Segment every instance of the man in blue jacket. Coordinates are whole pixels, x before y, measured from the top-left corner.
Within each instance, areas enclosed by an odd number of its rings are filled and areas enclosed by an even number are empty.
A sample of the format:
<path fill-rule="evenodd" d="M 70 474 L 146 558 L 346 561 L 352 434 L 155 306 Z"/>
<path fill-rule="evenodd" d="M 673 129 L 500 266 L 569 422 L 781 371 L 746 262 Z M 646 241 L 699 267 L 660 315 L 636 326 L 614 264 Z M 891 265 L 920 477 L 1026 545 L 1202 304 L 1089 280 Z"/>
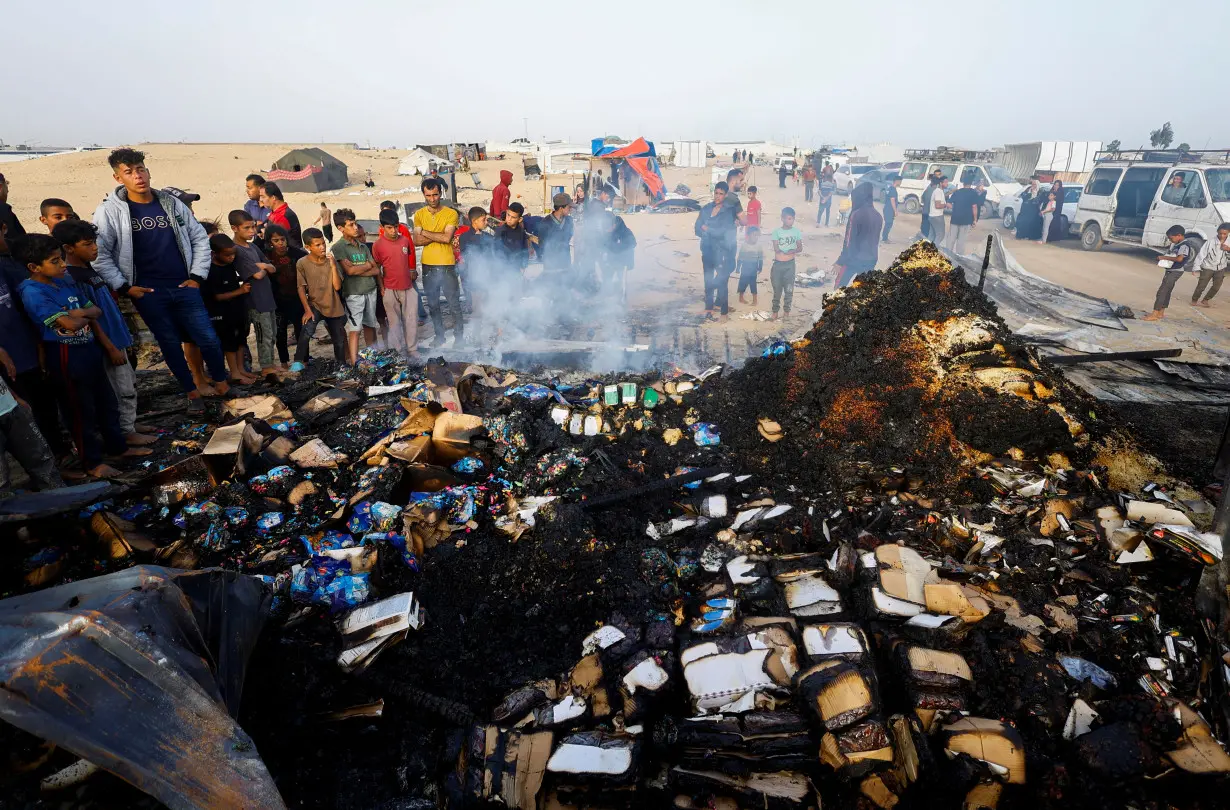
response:
<path fill-rule="evenodd" d="M 152 188 L 142 152 L 127 147 L 113 150 L 108 161 L 120 186 L 106 197 L 94 214 L 99 252 L 93 267 L 112 289 L 129 296 L 158 343 L 166 363 L 189 397 L 189 413 L 202 412 L 201 395 L 224 394 L 229 390 L 222 352 L 198 287 L 208 276 L 212 258 L 206 233 L 189 208 L 173 196 Z M 214 384 L 212 390 L 198 390 L 184 356 L 180 340 L 193 342 L 200 350 Z"/>

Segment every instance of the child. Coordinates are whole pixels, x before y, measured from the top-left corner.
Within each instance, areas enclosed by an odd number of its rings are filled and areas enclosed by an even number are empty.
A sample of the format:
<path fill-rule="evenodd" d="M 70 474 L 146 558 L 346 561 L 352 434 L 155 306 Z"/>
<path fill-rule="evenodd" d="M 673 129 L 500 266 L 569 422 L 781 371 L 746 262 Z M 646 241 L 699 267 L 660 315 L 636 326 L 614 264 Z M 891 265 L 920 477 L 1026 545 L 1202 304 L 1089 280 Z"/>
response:
<path fill-rule="evenodd" d="M 795 273 L 795 256 L 802 252 L 803 247 L 801 230 L 795 227 L 795 212 L 793 208 L 787 207 L 782 210 L 781 216 L 782 226 L 771 233 L 771 240 L 774 250 L 774 262 L 772 266 L 770 278 L 772 287 L 772 319 L 777 320 L 779 316 L 779 305 L 784 304 L 784 317 L 789 317 L 791 311 Z"/>
<path fill-rule="evenodd" d="M 1050 230 L 1051 223 L 1054 217 L 1056 209 L 1056 201 L 1054 191 L 1048 194 L 1047 200 L 1040 211 L 1043 221 L 1042 234 L 1042 238 L 1038 240 L 1038 244 L 1045 244 Z"/>
<path fill-rule="evenodd" d="M 635 235 L 620 216 L 611 216 L 607 228 L 609 234 L 600 259 L 600 263 L 604 272 L 606 285 L 613 288 L 619 300 L 626 301 L 627 281 L 627 273 L 634 268 L 636 241 Z"/>
<path fill-rule="evenodd" d="M 0 375 L 0 492 L 8 492 L 10 488 L 9 468 L 6 453 L 11 453 L 24 468 L 34 490 L 61 488 L 64 484 L 56 467 L 54 454 L 35 423 L 30 405 L 11 391 L 3 375 Z M 12 361 L 4 350 L 0 348 L 0 364 L 7 367 L 12 366 Z"/>
<path fill-rule="evenodd" d="M 1192 301 L 1192 305 L 1204 308 L 1210 307 L 1210 302 L 1220 289 L 1230 260 L 1230 245 L 1227 241 L 1230 237 L 1230 221 L 1219 224 L 1216 238 L 1205 243 L 1197 255 L 1193 263 L 1193 268 L 1199 271 L 1199 277 Z M 1211 281 L 1212 285 L 1204 299 L 1200 300 L 1201 294 Z"/>
<path fill-rule="evenodd" d="M 299 372 L 304 369 L 309 356 L 310 343 L 315 334 L 318 325 L 323 319 L 332 340 L 335 360 L 341 365 L 347 362 L 346 308 L 338 294 L 344 284 L 333 257 L 327 254 L 327 244 L 323 232 L 312 227 L 303 232 L 308 255 L 300 259 L 296 266 L 298 293 L 304 310 L 303 325 L 299 335 L 294 363 L 290 371 Z"/>
<path fill-rule="evenodd" d="M 746 207 L 745 222 L 747 227 L 754 227 L 759 229 L 761 225 L 761 216 L 762 204 L 758 197 L 758 190 L 756 186 L 750 186 L 747 190 L 749 199 Z"/>
<path fill-rule="evenodd" d="M 19 247 L 19 259 L 25 263 L 31 277 L 21 283 L 20 292 L 28 316 L 41 329 L 46 370 L 56 390 L 60 405 L 87 473 L 98 478 L 116 476 L 119 472 L 103 462 L 104 451 L 111 456 L 128 458 L 151 455 L 150 448 L 127 447 L 119 422 L 118 406 L 112 388 L 106 379 L 104 358 L 92 327 L 103 313 L 83 293 L 82 288 L 68 278 L 60 244 L 49 235 L 27 235 Z"/>
<path fill-rule="evenodd" d="M 1142 320 L 1156 321 L 1163 319 L 1165 310 L 1169 305 L 1171 295 L 1175 285 L 1182 275 L 1184 266 L 1188 263 L 1191 253 L 1189 244 L 1185 242 L 1186 231 L 1182 226 L 1174 225 L 1167 230 L 1166 235 L 1172 247 L 1167 254 L 1158 259 L 1158 265 L 1165 270 L 1163 280 L 1155 296 L 1154 310 Z"/>
<path fill-rule="evenodd" d="M 494 235 L 487 230 L 488 218 L 486 211 L 480 206 L 473 206 L 468 213 L 469 227 L 457 237 L 462 276 L 472 307 L 471 319 L 476 321 L 483 317 L 483 311 L 488 301 L 494 280 L 494 275 L 492 266 L 496 243 Z"/>
<path fill-rule="evenodd" d="M 380 266 L 382 274 L 379 278 L 384 309 L 389 326 L 389 344 L 413 359 L 417 357 L 418 294 L 414 284 L 418 276 L 415 264 L 415 249 L 411 239 L 405 234 L 395 207 L 381 210 L 379 214 L 380 233 L 371 249 L 373 260 Z"/>
<path fill-rule="evenodd" d="M 269 276 L 277 270 L 252 242 L 256 232 L 256 222 L 250 214 L 243 210 L 232 210 L 228 216 L 228 220 L 234 234 L 234 244 L 236 251 L 234 262 L 239 277 L 250 284 L 247 302 L 249 319 L 255 330 L 258 361 L 261 367 L 261 374 L 267 383 L 275 384 L 279 382 L 275 360 L 276 301 Z"/>
<path fill-rule="evenodd" d="M 68 273 L 102 312 L 95 335 L 107 359 L 106 374 L 116 396 L 119 412 L 120 427 L 129 446 L 141 446 L 156 443 L 156 437 L 142 434 L 136 425 L 137 401 L 135 373 L 127 355 L 127 350 L 133 343 L 127 324 L 109 287 L 90 265 L 97 257 L 96 227 L 91 223 L 75 219 L 66 219 L 56 224 L 52 235 L 64 248 Z"/>
<path fill-rule="evenodd" d="M 745 234 L 745 240 L 738 257 L 738 264 L 739 280 L 737 289 L 739 302 L 743 305 L 747 303 L 744 297 L 746 291 L 750 289 L 752 296 L 752 307 L 758 306 L 757 276 L 763 270 L 763 251 L 758 241 L 760 231 L 759 227 L 749 225 Z"/>
<path fill-rule="evenodd" d="M 44 224 L 49 234 L 53 232 L 55 226 L 64 220 L 75 220 L 79 219 L 68 202 L 57 198 L 49 198 L 42 201 L 40 205 L 40 222 Z"/>
<path fill-rule="evenodd" d="M 523 224 L 524 208 L 520 202 L 512 202 L 505 212 L 503 224 L 496 229 L 496 236 L 508 268 L 524 272 L 529 262 L 530 245 L 537 242 L 537 238 L 530 235 Z"/>
<path fill-rule="evenodd" d="M 216 233 L 209 240 L 212 261 L 209 275 L 201 289 L 203 299 L 229 369 L 230 383 L 242 385 L 255 383 L 259 378 L 245 370 L 243 352 L 249 332 L 248 300 L 252 285 L 240 278 L 235 262 L 238 252 L 234 241 L 224 234 Z"/>
<path fill-rule="evenodd" d="M 275 343 L 281 368 L 286 369 L 290 361 L 287 330 L 290 329 L 290 339 L 294 340 L 300 328 L 303 314 L 297 291 L 296 267 L 298 260 L 305 256 L 307 252 L 293 244 L 289 232 L 279 225 L 267 223 L 265 229 L 266 256 L 276 270 L 271 279 L 277 308 L 275 315 Z"/>
<path fill-rule="evenodd" d="M 346 311 L 347 362 L 352 365 L 357 363 L 359 335 L 362 331 L 367 347 L 375 346 L 377 339 L 376 329 L 379 325 L 376 309 L 379 269 L 372 258 L 370 250 L 360 235 L 361 231 L 352 210 L 340 209 L 334 213 L 334 222 L 340 232 L 341 238 L 333 245 L 331 250 L 343 277 L 341 292 Z"/>

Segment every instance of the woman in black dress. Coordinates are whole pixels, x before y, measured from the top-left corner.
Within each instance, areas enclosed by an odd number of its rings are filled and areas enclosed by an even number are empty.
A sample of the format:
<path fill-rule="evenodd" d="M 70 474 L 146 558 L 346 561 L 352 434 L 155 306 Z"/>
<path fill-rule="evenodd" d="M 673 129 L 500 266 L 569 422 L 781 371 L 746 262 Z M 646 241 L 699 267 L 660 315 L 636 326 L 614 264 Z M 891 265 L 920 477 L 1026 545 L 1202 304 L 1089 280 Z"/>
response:
<path fill-rule="evenodd" d="M 1056 180 L 1053 185 L 1051 192 L 1055 195 L 1056 205 L 1055 215 L 1052 219 L 1049 231 L 1043 238 L 1048 242 L 1059 242 L 1065 235 L 1065 221 L 1062 216 L 1062 212 L 1064 203 L 1064 189 L 1062 181 Z"/>
<path fill-rule="evenodd" d="M 1015 224 L 1015 235 L 1016 239 L 1037 240 L 1041 238 L 1042 221 L 1040 211 L 1041 206 L 1045 199 L 1045 194 L 1041 193 L 1037 178 L 1032 178 L 1030 186 L 1022 193 L 1020 209 L 1017 213 Z"/>

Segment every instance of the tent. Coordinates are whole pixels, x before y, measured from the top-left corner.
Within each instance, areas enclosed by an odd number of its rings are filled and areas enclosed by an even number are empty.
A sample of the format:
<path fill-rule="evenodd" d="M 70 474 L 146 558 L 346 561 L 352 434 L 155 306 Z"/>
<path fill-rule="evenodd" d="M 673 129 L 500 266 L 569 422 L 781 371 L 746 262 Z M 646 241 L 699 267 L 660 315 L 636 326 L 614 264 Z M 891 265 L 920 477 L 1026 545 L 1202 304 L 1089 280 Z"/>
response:
<path fill-rule="evenodd" d="M 433 164 L 440 172 L 448 172 L 454 168 L 454 164 L 420 147 L 413 150 L 401 160 L 398 170 L 398 175 L 427 175 Z"/>
<path fill-rule="evenodd" d="M 266 174 L 266 179 L 276 182 L 283 193 L 298 192 L 308 193 L 343 188 L 348 185 L 347 166 L 343 163 L 319 148 L 307 147 L 292 150 L 274 163 L 271 171 Z"/>
<path fill-rule="evenodd" d="M 606 165 L 606 178 L 620 189 L 621 195 L 629 205 L 650 205 L 663 199 L 667 190 L 659 167 L 654 144 L 641 137 L 629 144 L 622 146 L 605 144 L 602 138 L 592 140 L 591 175 L 597 171 L 599 166 Z"/>

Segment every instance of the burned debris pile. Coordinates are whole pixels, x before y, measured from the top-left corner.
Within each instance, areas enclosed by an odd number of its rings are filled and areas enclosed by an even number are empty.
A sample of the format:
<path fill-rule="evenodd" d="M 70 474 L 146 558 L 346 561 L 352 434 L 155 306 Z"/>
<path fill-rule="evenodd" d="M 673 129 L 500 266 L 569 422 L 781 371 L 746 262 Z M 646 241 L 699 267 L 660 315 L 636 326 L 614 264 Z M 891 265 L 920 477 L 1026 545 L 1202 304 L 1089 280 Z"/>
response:
<path fill-rule="evenodd" d="M 533 374 L 435 361 L 419 369 L 379 353 L 297 395 L 228 403 L 232 417 L 200 440 L 201 448 L 124 494 L 84 510 L 76 529 L 85 542 L 105 541 L 98 572 L 144 561 L 177 568 L 220 567 L 259 576 L 271 598 L 269 624 L 248 668 L 240 721 L 289 807 L 422 808 L 1214 807 L 1227 785 L 1225 645 L 1195 609 L 1199 578 L 1223 554 L 1201 494 L 1170 478 L 1111 418 L 1011 336 L 989 303 L 926 244 L 826 301 L 823 319 L 798 343 L 773 345 L 742 369 L 607 376 Z M 30 566 L 26 585 L 59 585 L 67 572 Z M 73 763 L 67 755 L 28 769 L 27 780 Z M 31 730 L 81 756 L 43 725 Z"/>

